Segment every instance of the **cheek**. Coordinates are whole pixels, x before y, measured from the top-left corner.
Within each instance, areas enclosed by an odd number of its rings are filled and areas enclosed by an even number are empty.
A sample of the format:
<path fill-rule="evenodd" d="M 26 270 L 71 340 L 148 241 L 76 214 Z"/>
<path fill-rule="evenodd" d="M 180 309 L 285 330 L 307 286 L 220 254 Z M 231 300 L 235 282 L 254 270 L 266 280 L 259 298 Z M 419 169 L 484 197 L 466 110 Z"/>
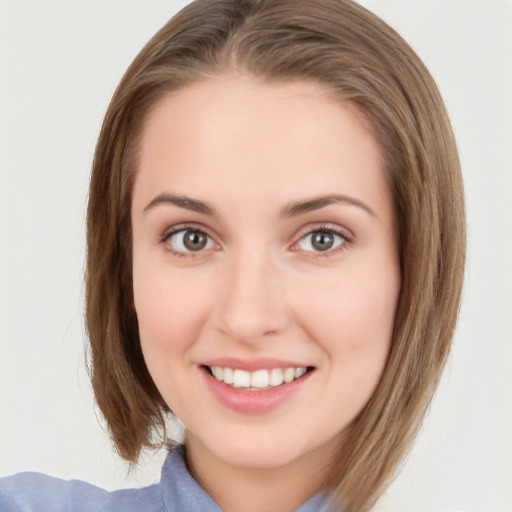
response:
<path fill-rule="evenodd" d="M 330 359 L 330 363 L 355 381 L 361 381 L 367 378 L 373 382 L 378 380 L 386 362 L 389 350 L 394 323 L 397 299 L 399 291 L 400 280 L 398 271 L 389 273 L 371 272 L 358 272 L 354 271 L 346 271 L 341 276 L 316 285 L 314 293 L 302 294 L 306 298 L 301 305 L 304 330 L 308 331 L 311 338 L 319 344 Z"/>
<path fill-rule="evenodd" d="M 308 315 L 305 327 L 310 337 L 320 346 L 327 358 L 329 370 L 325 386 L 332 391 L 327 397 L 331 404 L 332 423 L 338 425 L 341 417 L 346 427 L 363 409 L 373 394 L 381 378 L 389 353 L 394 322 L 399 280 L 369 276 L 364 278 L 354 279 L 350 277 L 333 282 L 326 288 L 328 297 L 323 294 L 312 297 L 307 306 Z"/>
<path fill-rule="evenodd" d="M 194 403 L 194 386 L 182 386 L 183 382 L 190 378 L 189 372 L 193 365 L 191 350 L 201 331 L 206 313 L 205 294 L 200 286 L 195 286 L 164 268 L 156 266 L 146 268 L 140 273 L 134 264 L 134 299 L 139 328 L 139 332 L 143 356 L 152 379 L 169 408 L 177 413 L 186 409 L 187 404 Z"/>
<path fill-rule="evenodd" d="M 338 334 L 340 338 L 362 341 L 389 337 L 394 320 L 397 296 L 396 287 L 388 283 L 380 283 L 369 278 L 357 280 L 344 280 L 332 281 L 325 287 L 318 286 L 316 292 L 305 294 L 304 310 L 309 311 L 308 315 L 311 319 L 319 318 L 318 325 L 319 329 Z"/>
<path fill-rule="evenodd" d="M 145 358 L 149 366 L 153 363 L 153 359 L 167 362 L 178 354 L 185 353 L 188 347 L 199 334 L 205 314 L 205 291 L 184 279 L 158 268 L 147 269 L 142 273 L 138 273 L 135 265 L 134 270 L 134 302 L 138 320 L 141 343 Z"/>

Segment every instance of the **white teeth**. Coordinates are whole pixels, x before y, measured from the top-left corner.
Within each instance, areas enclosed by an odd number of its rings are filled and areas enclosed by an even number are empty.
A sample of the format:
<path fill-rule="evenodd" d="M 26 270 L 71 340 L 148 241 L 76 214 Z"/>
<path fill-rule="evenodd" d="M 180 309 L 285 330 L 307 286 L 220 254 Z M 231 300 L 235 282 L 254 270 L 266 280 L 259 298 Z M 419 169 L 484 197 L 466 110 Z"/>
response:
<path fill-rule="evenodd" d="M 298 378 L 305 374 L 307 370 L 305 369 L 307 368 L 297 368 L 296 370 L 295 368 L 294 377 L 297 378 Z"/>
<path fill-rule="evenodd" d="M 263 389 L 274 387 L 291 382 L 295 379 L 302 377 L 307 371 L 307 367 L 301 367 L 295 368 L 291 367 L 285 368 L 274 368 L 270 370 L 263 369 L 250 372 L 243 370 L 226 367 L 212 366 L 210 369 L 212 374 L 217 380 L 225 383 L 231 385 L 236 388 L 244 388 L 252 390 Z"/>
<path fill-rule="evenodd" d="M 233 386 L 238 388 L 239 387 L 250 387 L 251 383 L 251 373 L 243 370 L 235 369 L 233 375 Z"/>
<path fill-rule="evenodd" d="M 282 384 L 284 382 L 283 377 L 283 372 L 280 368 L 275 368 L 270 371 L 270 386 L 278 386 Z"/>
<path fill-rule="evenodd" d="M 283 378 L 284 382 L 288 383 L 294 380 L 295 376 L 295 370 L 292 368 L 288 368 L 284 371 Z"/>
<path fill-rule="evenodd" d="M 217 380 L 222 381 L 223 379 L 224 371 L 222 367 L 212 367 L 212 372 L 215 377 Z"/>
<path fill-rule="evenodd" d="M 227 384 L 233 384 L 234 380 L 233 376 L 234 372 L 232 368 L 226 367 L 227 368 L 223 368 L 223 379 L 216 379 L 222 381 L 223 381 Z M 212 367 L 212 373 L 214 368 L 216 367 Z"/>
<path fill-rule="evenodd" d="M 269 372 L 266 370 L 259 370 L 251 373 L 251 387 L 260 388 L 265 388 L 269 386 Z"/>

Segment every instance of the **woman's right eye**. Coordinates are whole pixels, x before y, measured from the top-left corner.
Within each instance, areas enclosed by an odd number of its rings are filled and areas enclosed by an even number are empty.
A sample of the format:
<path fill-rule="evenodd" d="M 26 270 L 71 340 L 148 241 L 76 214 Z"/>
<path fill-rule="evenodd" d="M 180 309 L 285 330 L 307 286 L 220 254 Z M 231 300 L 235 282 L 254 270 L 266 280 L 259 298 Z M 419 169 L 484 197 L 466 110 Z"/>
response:
<path fill-rule="evenodd" d="M 196 229 L 182 229 L 169 234 L 164 237 L 164 242 L 169 246 L 169 250 L 174 253 L 183 255 L 210 249 L 215 247 L 215 244 L 211 237 L 203 231 Z"/>

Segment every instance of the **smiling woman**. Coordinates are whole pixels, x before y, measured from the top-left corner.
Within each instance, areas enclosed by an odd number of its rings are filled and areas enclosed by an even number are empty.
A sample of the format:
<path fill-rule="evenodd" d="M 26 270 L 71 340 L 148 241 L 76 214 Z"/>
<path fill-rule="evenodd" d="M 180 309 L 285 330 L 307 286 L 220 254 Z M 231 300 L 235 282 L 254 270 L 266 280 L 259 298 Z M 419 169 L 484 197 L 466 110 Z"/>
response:
<path fill-rule="evenodd" d="M 144 123 L 131 209 L 134 299 L 142 350 L 148 370 L 161 396 L 187 427 L 187 460 L 192 472 L 220 505 L 245 499 L 251 490 L 260 510 L 282 501 L 278 509 L 294 509 L 320 488 L 332 469 L 329 460 L 378 385 L 389 351 L 400 284 L 400 275 L 393 207 L 376 140 L 358 113 L 325 95 L 318 86 L 305 81 L 271 85 L 253 78 L 221 74 L 188 86 L 158 102 Z M 261 490 L 240 482 L 239 468 L 292 475 L 301 486 L 294 494 L 266 495 L 269 503 L 262 507 Z"/>
<path fill-rule="evenodd" d="M 155 35 L 133 62 L 120 83 L 106 115 L 95 153 L 88 208 L 87 327 L 92 349 L 91 374 L 96 398 L 120 455 L 135 463 L 143 446 L 170 445 L 160 484 L 138 491 L 124 491 L 111 495 L 81 484 L 67 488 L 59 482 L 42 480 L 43 502 L 52 503 L 56 495 L 77 510 L 87 502 L 105 510 L 144 510 L 305 511 L 331 510 L 360 511 L 368 509 L 388 485 L 418 429 L 445 362 L 455 326 L 462 284 L 465 244 L 463 193 L 457 154 L 450 125 L 434 81 L 408 45 L 378 18 L 349 0 L 198 0 L 185 8 Z M 24 475 L 0 483 L 7 496 L 30 509 L 35 492 L 16 497 L 32 478 Z M 165 416 L 175 414 L 185 425 L 185 443 L 179 447 L 166 438 Z"/>

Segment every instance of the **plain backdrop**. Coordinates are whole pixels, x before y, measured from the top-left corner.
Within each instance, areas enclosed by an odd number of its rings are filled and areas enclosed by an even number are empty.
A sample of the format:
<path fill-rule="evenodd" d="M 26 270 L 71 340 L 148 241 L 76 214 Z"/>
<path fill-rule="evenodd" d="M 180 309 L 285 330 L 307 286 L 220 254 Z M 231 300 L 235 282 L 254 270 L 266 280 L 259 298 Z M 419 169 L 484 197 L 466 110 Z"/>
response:
<path fill-rule="evenodd" d="M 127 466 L 114 455 L 95 408 L 84 364 L 83 304 L 84 216 L 91 159 L 101 120 L 116 85 L 128 64 L 147 40 L 186 1 L 168 0 L 90 0 L 83 2 L 64 0 L 0 0 L 0 475 L 34 469 L 65 478 L 80 478 L 110 489 L 150 483 L 158 479 L 163 453 L 144 456 L 141 467 L 126 479 Z M 446 100 L 458 140 L 466 185 L 469 231 L 469 258 L 463 304 L 454 348 L 438 392 L 419 437 L 400 474 L 378 507 L 378 511 L 457 511 L 510 512 L 512 508 L 512 67 L 512 1 L 506 0 L 366 0 L 361 2 L 385 19 L 407 39 L 430 68 Z"/>

